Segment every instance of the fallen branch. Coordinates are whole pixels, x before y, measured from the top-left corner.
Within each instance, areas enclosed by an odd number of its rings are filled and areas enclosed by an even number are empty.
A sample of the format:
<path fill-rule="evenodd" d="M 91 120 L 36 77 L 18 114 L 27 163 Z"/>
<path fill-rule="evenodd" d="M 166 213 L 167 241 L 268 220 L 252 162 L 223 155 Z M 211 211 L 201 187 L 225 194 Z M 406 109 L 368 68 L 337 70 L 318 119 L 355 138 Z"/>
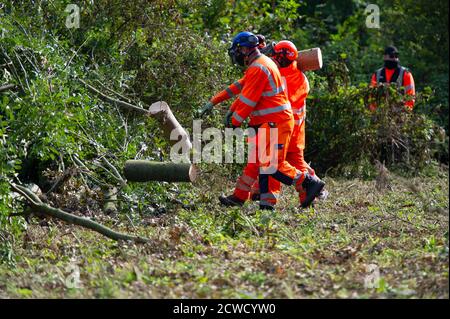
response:
<path fill-rule="evenodd" d="M 122 187 L 126 186 L 126 182 L 120 174 L 115 166 L 110 163 L 104 156 L 102 159 L 102 160 L 110 169 L 112 173 L 120 183 L 120 184 Z"/>
<path fill-rule="evenodd" d="M 59 209 L 50 206 L 42 202 L 39 197 L 23 186 L 11 183 L 11 188 L 27 200 L 27 201 L 36 212 L 45 215 L 62 220 L 68 223 L 78 225 L 95 231 L 113 240 L 120 240 L 133 241 L 139 243 L 146 243 L 151 240 L 143 237 L 138 237 L 116 232 L 107 227 L 89 219 L 71 214 Z"/>
<path fill-rule="evenodd" d="M 17 86 L 14 84 L 5 84 L 7 85 L 0 86 L 0 92 L 2 92 L 14 89 Z"/>
<path fill-rule="evenodd" d="M 84 85 L 85 85 L 88 90 L 100 97 L 103 101 L 116 105 L 124 109 L 129 111 L 133 111 L 138 113 L 144 115 L 148 114 L 149 112 L 143 108 L 114 98 L 108 96 L 89 84 L 81 79 L 77 79 Z"/>

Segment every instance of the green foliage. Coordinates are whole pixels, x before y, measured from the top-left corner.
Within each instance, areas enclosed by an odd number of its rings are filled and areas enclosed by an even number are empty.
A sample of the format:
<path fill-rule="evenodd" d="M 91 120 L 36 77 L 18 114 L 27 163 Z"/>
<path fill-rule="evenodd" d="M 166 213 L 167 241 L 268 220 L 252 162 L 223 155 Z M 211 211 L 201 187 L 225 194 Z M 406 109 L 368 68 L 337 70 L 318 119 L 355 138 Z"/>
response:
<path fill-rule="evenodd" d="M 448 161 L 448 138 L 444 130 L 424 115 L 419 113 L 406 111 L 404 104 L 405 98 L 392 87 L 375 89 L 369 88 L 365 85 L 358 87 L 337 85 L 337 89 L 330 89 L 331 93 L 324 93 L 312 96 L 308 99 L 307 138 L 306 158 L 313 161 L 313 166 L 323 171 L 332 169 L 335 174 L 345 173 L 350 176 L 373 177 L 374 172 L 371 166 L 376 160 L 390 167 L 396 166 L 409 170 L 420 170 L 431 164 L 432 160 L 443 160 Z M 376 103 L 377 107 L 374 112 L 369 109 L 370 103 Z M 418 95 L 417 99 L 419 103 L 427 97 Z"/>

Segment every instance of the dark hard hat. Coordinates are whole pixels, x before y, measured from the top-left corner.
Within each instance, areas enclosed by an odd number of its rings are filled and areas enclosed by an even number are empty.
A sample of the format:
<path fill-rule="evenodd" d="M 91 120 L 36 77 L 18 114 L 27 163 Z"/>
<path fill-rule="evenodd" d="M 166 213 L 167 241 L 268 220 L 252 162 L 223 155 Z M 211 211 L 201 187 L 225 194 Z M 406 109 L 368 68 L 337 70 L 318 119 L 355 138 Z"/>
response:
<path fill-rule="evenodd" d="M 259 43 L 260 44 L 266 41 L 265 36 L 261 34 L 257 34 L 256 36 L 257 36 Z"/>
<path fill-rule="evenodd" d="M 386 55 L 393 56 L 398 56 L 399 53 L 397 48 L 396 47 L 391 45 L 392 46 L 387 46 L 384 51 L 385 56 Z"/>
<path fill-rule="evenodd" d="M 232 48 L 236 48 L 240 46 L 243 47 L 247 47 L 252 48 L 256 47 L 259 43 L 259 39 L 253 33 L 246 31 L 238 33 L 233 40 L 231 49 Z"/>

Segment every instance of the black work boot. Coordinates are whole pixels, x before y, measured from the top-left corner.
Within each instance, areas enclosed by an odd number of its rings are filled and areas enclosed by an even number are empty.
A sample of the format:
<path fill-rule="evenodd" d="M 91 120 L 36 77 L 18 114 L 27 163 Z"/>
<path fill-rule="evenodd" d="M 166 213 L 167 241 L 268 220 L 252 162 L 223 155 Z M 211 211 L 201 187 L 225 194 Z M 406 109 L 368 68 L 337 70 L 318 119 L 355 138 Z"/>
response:
<path fill-rule="evenodd" d="M 305 200 L 300 205 L 304 208 L 308 207 L 320 193 L 326 184 L 314 175 L 312 176 L 308 174 L 306 174 L 305 179 L 302 184 L 303 189 L 305 190 L 306 194 Z"/>
<path fill-rule="evenodd" d="M 261 205 L 259 206 L 260 210 L 268 210 L 273 211 L 274 209 L 274 207 L 273 206 L 265 205 Z"/>
<path fill-rule="evenodd" d="M 324 188 L 323 188 L 317 197 L 318 200 L 324 201 L 328 198 L 329 194 L 329 192 Z"/>
<path fill-rule="evenodd" d="M 221 195 L 219 198 L 220 203 L 225 206 L 239 206 L 237 207 L 243 206 L 244 203 L 245 202 L 236 197 L 237 196 L 231 195 L 227 196 Z"/>
<path fill-rule="evenodd" d="M 251 194 L 251 200 L 254 201 L 259 201 L 260 199 L 260 194 L 258 193 L 255 193 Z"/>

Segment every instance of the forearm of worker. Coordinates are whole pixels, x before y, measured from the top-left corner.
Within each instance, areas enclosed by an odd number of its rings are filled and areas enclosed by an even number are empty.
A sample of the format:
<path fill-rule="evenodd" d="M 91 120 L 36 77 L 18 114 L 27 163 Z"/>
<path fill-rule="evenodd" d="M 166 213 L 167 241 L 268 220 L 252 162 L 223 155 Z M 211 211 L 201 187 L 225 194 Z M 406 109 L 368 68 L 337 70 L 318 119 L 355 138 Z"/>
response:
<path fill-rule="evenodd" d="M 221 103 L 224 101 L 228 100 L 230 97 L 227 92 L 228 91 L 224 90 L 218 93 L 210 99 L 210 102 L 214 105 L 216 105 Z"/>
<path fill-rule="evenodd" d="M 266 75 L 258 68 L 252 68 L 247 71 L 245 78 L 245 84 L 239 96 L 230 108 L 234 112 L 232 118 L 232 124 L 237 127 L 241 125 L 244 120 L 248 117 L 255 107 L 260 99 L 266 83 L 268 81 Z"/>
<path fill-rule="evenodd" d="M 242 79 L 239 80 L 231 84 L 229 87 L 215 95 L 210 101 L 215 105 L 234 97 L 240 93 L 242 89 L 244 80 Z"/>

